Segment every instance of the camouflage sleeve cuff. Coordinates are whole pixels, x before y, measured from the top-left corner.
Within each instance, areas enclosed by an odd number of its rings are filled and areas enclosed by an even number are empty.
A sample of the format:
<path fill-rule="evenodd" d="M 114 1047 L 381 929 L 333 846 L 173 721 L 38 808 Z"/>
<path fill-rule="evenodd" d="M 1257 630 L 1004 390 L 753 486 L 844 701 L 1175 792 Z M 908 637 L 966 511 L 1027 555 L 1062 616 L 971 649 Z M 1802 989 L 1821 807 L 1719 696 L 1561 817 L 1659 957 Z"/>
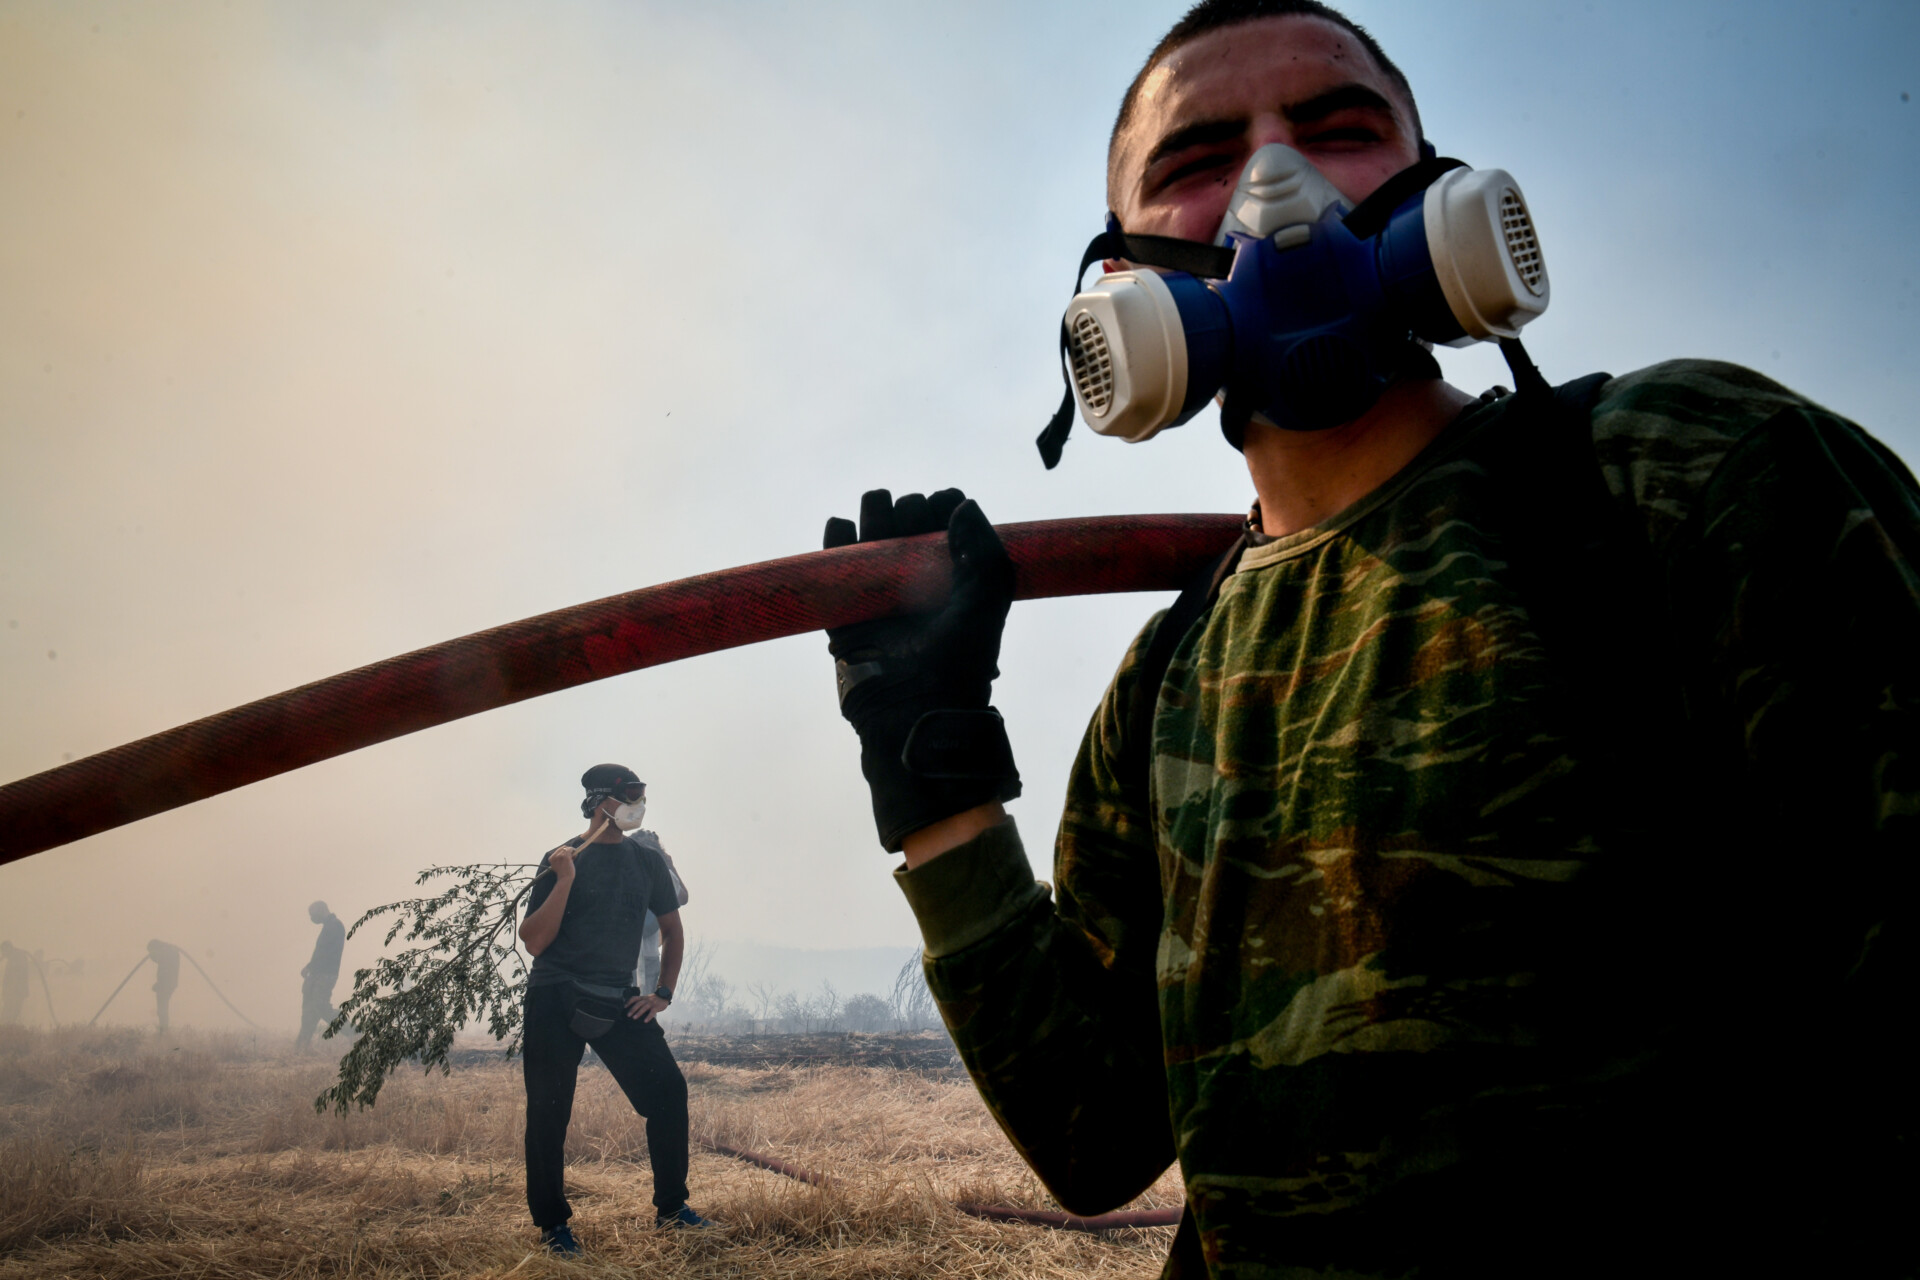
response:
<path fill-rule="evenodd" d="M 900 868 L 893 873 L 920 925 L 928 960 L 952 955 L 981 941 L 1025 915 L 1037 899 L 1044 898 L 1046 891 L 1034 878 L 1014 821 L 1010 818 L 914 869 Z"/>

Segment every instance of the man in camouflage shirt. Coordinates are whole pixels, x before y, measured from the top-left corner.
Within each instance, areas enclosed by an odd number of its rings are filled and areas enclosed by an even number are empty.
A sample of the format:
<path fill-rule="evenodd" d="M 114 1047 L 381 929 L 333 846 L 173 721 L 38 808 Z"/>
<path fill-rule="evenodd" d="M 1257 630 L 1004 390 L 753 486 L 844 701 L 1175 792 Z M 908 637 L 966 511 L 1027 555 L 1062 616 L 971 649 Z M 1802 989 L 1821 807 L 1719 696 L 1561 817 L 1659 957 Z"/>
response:
<path fill-rule="evenodd" d="M 984 708 L 1012 574 L 976 507 L 953 492 L 863 503 L 863 540 L 951 526 L 957 601 L 914 634 L 851 627 L 833 635 L 846 713 L 860 731 L 883 843 L 908 855 L 898 879 L 924 930 L 929 981 L 976 1083 L 1004 1129 L 1064 1206 L 1088 1214 L 1123 1205 L 1179 1160 L 1188 1201 L 1166 1274 L 1216 1277 L 1895 1272 L 1909 1121 L 1896 1030 L 1910 966 L 1911 867 L 1920 812 L 1920 497 L 1905 466 L 1856 426 L 1746 369 L 1680 360 L 1596 384 L 1586 476 L 1515 466 L 1529 429 L 1504 394 L 1471 399 L 1415 366 L 1360 420 L 1311 436 L 1251 424 L 1243 447 L 1259 499 L 1239 563 L 1172 653 L 1143 744 L 1127 711 L 1158 616 L 1134 644 L 1091 723 L 1073 771 L 1049 889 L 1036 883 L 1004 801 L 1019 785 L 932 781 L 903 808 L 901 706 Z M 1113 135 L 1109 199 L 1127 231 L 1208 240 L 1246 156 L 1275 140 L 1303 152 L 1355 203 L 1416 156 L 1419 122 L 1406 81 L 1362 32 L 1317 4 L 1208 3 L 1174 29 L 1134 84 Z M 888 668 L 919 664 L 881 705 Z M 833 521 L 828 545 L 853 541 L 852 524 Z"/>

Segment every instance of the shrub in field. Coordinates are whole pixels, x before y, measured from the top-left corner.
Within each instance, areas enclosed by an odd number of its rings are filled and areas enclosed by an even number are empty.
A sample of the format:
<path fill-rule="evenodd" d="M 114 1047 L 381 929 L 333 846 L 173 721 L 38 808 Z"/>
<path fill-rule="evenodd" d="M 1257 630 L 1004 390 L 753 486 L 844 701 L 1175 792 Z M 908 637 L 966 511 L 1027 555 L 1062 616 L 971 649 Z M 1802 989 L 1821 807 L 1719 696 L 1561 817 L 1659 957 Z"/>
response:
<path fill-rule="evenodd" d="M 857 1032 L 876 1032 L 887 1028 L 893 1022 L 893 1012 L 888 1002 L 877 995 L 863 993 L 852 997 L 846 1001 L 842 1014 L 846 1029 Z"/>

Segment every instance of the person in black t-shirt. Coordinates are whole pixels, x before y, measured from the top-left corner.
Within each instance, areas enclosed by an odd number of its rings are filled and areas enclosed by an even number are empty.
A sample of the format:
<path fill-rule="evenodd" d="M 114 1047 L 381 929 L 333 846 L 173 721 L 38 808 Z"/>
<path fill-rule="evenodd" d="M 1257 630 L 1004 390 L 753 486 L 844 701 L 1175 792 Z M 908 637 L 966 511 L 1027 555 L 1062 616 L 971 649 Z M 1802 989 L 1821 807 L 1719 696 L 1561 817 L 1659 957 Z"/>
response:
<path fill-rule="evenodd" d="M 639 830 L 645 805 L 645 784 L 624 765 L 596 765 L 582 777 L 588 832 L 550 851 L 542 860 L 519 934 L 533 958 L 526 995 L 523 1055 L 527 1095 L 526 1154 L 529 1210 L 546 1246 L 555 1253 L 577 1254 L 563 1182 L 564 1148 L 579 1065 L 589 1042 L 646 1124 L 657 1226 L 695 1227 L 711 1225 L 687 1205 L 688 1133 L 687 1086 L 655 1017 L 670 1005 L 685 948 L 677 895 L 657 840 L 635 840 L 624 833 Z M 648 994 L 629 984 L 649 910 L 658 918 L 662 947 L 660 984 Z"/>

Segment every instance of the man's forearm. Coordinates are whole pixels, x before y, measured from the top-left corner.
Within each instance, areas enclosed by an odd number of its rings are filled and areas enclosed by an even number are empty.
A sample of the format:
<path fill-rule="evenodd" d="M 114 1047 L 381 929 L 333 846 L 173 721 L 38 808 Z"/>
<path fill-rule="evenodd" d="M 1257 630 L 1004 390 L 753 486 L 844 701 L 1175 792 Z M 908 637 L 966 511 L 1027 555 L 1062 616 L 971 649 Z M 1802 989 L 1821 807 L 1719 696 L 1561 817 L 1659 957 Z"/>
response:
<path fill-rule="evenodd" d="M 921 871 L 903 870 L 900 881 L 927 937 L 929 984 L 982 1096 L 1030 1165 L 1065 1207 L 1093 1214 L 1114 1208 L 1145 1189 L 1174 1158 L 1172 1131 L 1163 1106 L 1166 1093 L 1155 976 L 1149 964 L 1116 971 L 1101 965 L 1081 927 L 1059 916 L 1032 877 L 1011 821 L 996 825 Z"/>

